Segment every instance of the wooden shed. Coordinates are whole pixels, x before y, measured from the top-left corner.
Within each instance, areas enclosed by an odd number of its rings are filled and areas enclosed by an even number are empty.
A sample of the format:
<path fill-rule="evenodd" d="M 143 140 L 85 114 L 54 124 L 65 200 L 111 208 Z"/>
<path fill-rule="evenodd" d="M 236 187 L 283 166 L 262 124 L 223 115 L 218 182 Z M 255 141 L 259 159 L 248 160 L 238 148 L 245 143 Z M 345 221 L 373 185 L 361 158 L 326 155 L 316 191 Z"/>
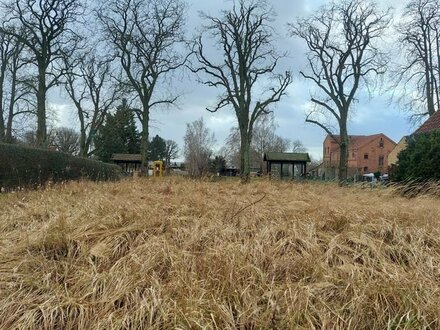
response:
<path fill-rule="evenodd" d="M 307 165 L 310 161 L 309 153 L 291 153 L 273 152 L 269 152 L 264 154 L 264 160 L 266 163 L 267 173 L 273 176 L 277 176 L 281 178 L 286 178 L 305 177 L 307 172 Z"/>
<path fill-rule="evenodd" d="M 140 170 L 142 162 L 141 154 L 123 154 L 115 153 L 117 154 L 112 154 L 111 161 L 120 166 L 123 172 L 128 173 L 132 173 Z"/>

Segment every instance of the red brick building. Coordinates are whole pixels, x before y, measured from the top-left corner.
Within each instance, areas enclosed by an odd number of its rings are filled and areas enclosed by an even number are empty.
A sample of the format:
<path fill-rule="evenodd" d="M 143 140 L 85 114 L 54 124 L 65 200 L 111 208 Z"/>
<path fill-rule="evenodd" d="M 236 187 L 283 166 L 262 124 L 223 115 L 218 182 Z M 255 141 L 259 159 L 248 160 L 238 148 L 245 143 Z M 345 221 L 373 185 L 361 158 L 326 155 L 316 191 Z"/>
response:
<path fill-rule="evenodd" d="M 367 136 L 361 135 L 349 135 L 348 160 L 348 176 L 351 177 L 364 174 L 377 172 L 386 173 L 388 168 L 388 156 L 397 144 L 385 135 L 381 133 Z M 324 141 L 323 146 L 323 162 L 325 175 L 326 179 L 333 179 L 337 178 L 340 154 L 340 147 L 336 140 L 340 137 L 335 135 L 335 139 L 328 135 Z"/>

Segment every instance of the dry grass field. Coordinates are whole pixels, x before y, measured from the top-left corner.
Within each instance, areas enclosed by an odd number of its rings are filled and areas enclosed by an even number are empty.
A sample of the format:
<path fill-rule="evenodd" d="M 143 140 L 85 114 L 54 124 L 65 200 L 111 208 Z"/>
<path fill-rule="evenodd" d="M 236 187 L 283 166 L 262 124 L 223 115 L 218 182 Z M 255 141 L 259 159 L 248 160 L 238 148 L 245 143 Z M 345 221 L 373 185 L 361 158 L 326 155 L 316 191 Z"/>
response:
<path fill-rule="evenodd" d="M 329 184 L 297 183 L 258 181 L 244 186 L 234 181 L 206 182 L 170 178 L 161 180 L 145 179 L 129 180 L 118 183 L 72 183 L 43 190 L 0 195 L 0 329 L 440 329 L 440 202 L 434 197 L 401 198 L 389 189 L 340 188 Z"/>

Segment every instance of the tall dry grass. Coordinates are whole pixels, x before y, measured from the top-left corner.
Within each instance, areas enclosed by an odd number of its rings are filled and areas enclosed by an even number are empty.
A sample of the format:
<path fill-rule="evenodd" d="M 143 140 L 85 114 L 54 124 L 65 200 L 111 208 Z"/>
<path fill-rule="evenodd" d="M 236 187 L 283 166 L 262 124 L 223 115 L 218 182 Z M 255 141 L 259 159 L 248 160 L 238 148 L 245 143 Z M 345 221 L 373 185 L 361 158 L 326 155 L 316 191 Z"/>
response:
<path fill-rule="evenodd" d="M 115 183 L 75 183 L 52 187 L 44 191 L 23 192 L 0 196 L 0 329 L 345 329 L 440 329 L 440 204 L 438 199 L 426 196 L 407 199 L 396 196 L 392 190 L 340 188 L 335 185 L 269 182 L 263 181 L 244 186 L 236 182 L 199 182 L 173 178 L 161 180 L 138 180 Z"/>

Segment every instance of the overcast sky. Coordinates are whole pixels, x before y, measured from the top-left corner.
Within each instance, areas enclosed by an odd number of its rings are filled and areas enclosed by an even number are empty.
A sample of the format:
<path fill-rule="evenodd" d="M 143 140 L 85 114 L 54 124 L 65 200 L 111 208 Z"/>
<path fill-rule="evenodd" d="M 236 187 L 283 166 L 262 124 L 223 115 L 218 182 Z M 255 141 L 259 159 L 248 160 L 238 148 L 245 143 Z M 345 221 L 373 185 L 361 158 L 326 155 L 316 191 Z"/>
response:
<path fill-rule="evenodd" d="M 304 68 L 305 50 L 304 46 L 300 40 L 296 40 L 288 36 L 287 22 L 293 22 L 296 18 L 309 15 L 328 1 L 325 0 L 272 0 L 271 3 L 277 15 L 273 24 L 278 34 L 278 40 L 276 46 L 279 51 L 289 51 L 289 56 L 280 66 L 280 73 L 289 68 L 293 73 L 295 79 L 288 90 L 288 94 L 274 108 L 275 117 L 279 126 L 277 134 L 292 140 L 298 139 L 302 141 L 312 156 L 318 159 L 322 158 L 322 145 L 325 135 L 323 130 L 311 124 L 305 123 L 306 112 L 310 105 L 309 98 L 313 87 L 299 76 L 299 70 Z M 231 127 L 236 125 L 235 115 L 231 109 L 226 109 L 214 114 L 207 112 L 205 108 L 214 104 L 217 96 L 217 90 L 198 84 L 192 76 L 188 75 L 182 81 L 178 81 L 172 88 L 182 93 L 178 109 L 174 108 L 167 110 L 156 109 L 151 115 L 152 120 L 151 137 L 157 134 L 166 139 L 174 139 L 183 149 L 183 138 L 186 128 L 186 124 L 203 116 L 209 128 L 214 131 L 217 141 L 218 149 L 223 145 Z M 408 121 L 408 115 L 401 112 L 396 104 L 390 102 L 390 94 L 376 90 L 370 98 L 366 91 L 360 90 L 358 95 L 359 101 L 355 106 L 349 126 L 349 134 L 356 135 L 384 133 L 396 142 L 403 136 L 411 132 L 415 129 Z M 227 8 L 231 5 L 231 1 L 218 0 L 189 0 L 187 31 L 189 37 L 195 33 L 197 28 L 202 22 L 198 15 L 199 11 L 203 11 L 215 16 L 221 8 Z M 57 110 L 57 125 L 78 128 L 72 108 L 66 96 L 52 94 L 50 101 L 51 107 Z M 382 6 L 394 6 L 397 20 L 400 13 L 401 1 L 396 0 L 379 1 Z"/>

